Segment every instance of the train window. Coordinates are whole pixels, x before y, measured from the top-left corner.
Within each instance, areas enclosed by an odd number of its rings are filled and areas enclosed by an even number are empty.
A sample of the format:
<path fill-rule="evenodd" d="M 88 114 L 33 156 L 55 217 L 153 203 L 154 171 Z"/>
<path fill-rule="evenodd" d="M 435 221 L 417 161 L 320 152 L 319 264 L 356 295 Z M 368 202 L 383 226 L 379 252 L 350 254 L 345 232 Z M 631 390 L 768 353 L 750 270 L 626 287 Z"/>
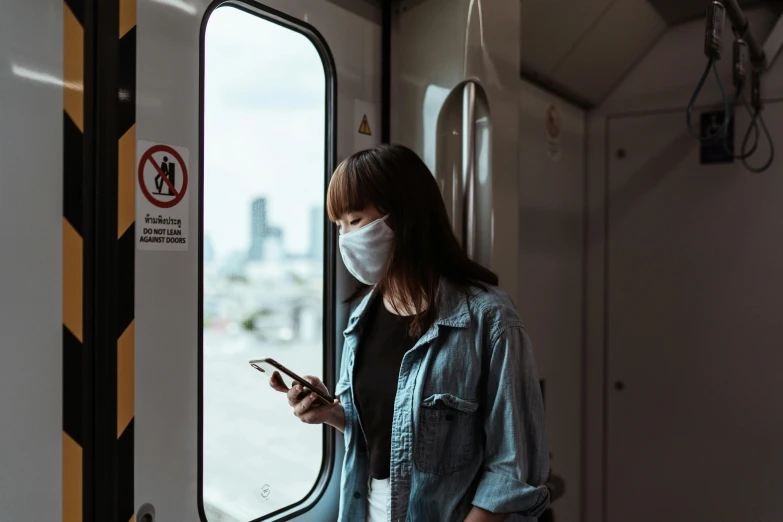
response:
<path fill-rule="evenodd" d="M 201 479 L 203 516 L 210 522 L 272 519 L 304 501 L 324 476 L 328 456 L 327 430 L 300 423 L 292 414 L 284 395 L 271 390 L 266 377 L 247 364 L 250 359 L 271 357 L 298 373 L 325 376 L 328 344 L 324 342 L 324 288 L 325 175 L 332 162 L 325 131 L 333 110 L 331 67 L 323 60 L 324 52 L 305 31 L 234 4 L 216 8 L 208 17 L 203 37 L 203 123 L 202 388 Z"/>

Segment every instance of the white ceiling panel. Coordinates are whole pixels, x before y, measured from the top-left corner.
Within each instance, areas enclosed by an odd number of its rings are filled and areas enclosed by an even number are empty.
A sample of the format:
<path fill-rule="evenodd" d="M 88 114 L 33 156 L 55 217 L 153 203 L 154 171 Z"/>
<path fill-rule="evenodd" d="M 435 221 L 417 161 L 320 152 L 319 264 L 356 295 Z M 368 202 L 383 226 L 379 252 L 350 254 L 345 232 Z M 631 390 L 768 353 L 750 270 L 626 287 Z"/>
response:
<path fill-rule="evenodd" d="M 704 17 L 710 0 L 518 0 L 520 4 L 521 27 L 520 46 L 520 75 L 526 79 L 587 108 L 599 105 L 647 52 L 668 28 Z M 777 15 L 783 11 L 783 0 L 737 0 L 741 7 L 749 12 L 760 7 Z"/>
<path fill-rule="evenodd" d="M 520 34 L 520 55 L 523 66 L 543 75 L 549 75 L 578 42 L 581 36 L 599 19 L 601 15 L 615 0 L 519 0 L 521 21 Z"/>
<path fill-rule="evenodd" d="M 552 73 L 551 77 L 554 82 L 564 86 L 596 105 L 600 103 L 620 80 L 667 29 L 667 24 L 646 0 L 617 0 L 611 7 L 585 35 L 571 53 L 562 61 Z"/>
<path fill-rule="evenodd" d="M 683 23 L 706 15 L 706 9 L 710 2 L 706 0 L 648 0 L 669 25 L 673 25 Z M 738 4 L 744 9 L 748 8 L 756 4 L 760 3 L 760 0 L 738 0 Z"/>

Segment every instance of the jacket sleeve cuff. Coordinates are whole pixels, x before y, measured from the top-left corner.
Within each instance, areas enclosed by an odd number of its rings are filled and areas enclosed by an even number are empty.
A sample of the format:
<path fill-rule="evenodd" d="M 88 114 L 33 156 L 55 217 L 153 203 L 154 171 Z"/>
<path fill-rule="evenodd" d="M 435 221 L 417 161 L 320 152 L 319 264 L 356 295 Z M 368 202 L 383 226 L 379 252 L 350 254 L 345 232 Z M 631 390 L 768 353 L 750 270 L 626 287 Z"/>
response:
<path fill-rule="evenodd" d="M 477 507 L 493 513 L 513 513 L 528 517 L 537 517 L 545 511 L 550 501 L 550 495 L 546 485 L 532 486 L 506 475 L 485 471 L 481 477 L 472 504 Z"/>

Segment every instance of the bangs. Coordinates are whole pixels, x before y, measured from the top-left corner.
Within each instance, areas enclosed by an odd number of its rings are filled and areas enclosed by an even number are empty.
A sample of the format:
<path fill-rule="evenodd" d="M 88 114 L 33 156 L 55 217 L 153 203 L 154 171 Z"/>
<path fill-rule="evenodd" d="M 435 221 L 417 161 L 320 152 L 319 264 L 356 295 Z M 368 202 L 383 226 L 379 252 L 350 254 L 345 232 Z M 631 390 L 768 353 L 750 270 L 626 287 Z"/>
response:
<path fill-rule="evenodd" d="M 356 162 L 354 157 L 349 157 L 340 164 L 336 169 L 330 182 L 327 193 L 327 211 L 329 219 L 333 222 L 338 221 L 340 217 L 347 213 L 359 211 L 363 210 L 367 205 L 369 199 L 367 194 L 360 185 L 356 168 Z"/>

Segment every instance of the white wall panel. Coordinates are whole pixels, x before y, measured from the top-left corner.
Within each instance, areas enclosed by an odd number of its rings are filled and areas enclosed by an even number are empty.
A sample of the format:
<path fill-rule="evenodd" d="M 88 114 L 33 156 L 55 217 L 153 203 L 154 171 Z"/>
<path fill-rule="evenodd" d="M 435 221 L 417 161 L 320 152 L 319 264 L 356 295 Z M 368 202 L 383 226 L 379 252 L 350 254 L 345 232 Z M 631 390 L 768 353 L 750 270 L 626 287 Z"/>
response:
<path fill-rule="evenodd" d="M 0 258 L 0 343 L 4 360 L 0 367 L 0 417 L 3 421 L 0 438 L 0 520 L 60 520 L 62 516 L 62 456 L 63 434 L 62 354 L 63 348 L 62 304 L 63 194 L 63 1 L 42 0 L 35 2 L 15 2 L 5 6 L 0 22 L 0 46 L 4 57 L 0 71 L 0 220 L 2 224 Z"/>
<path fill-rule="evenodd" d="M 656 507 L 664 504 L 679 519 L 697 522 L 746 519 L 761 522 L 780 521 L 783 510 L 775 495 L 783 486 L 779 471 L 783 463 L 778 441 L 783 437 L 783 417 L 777 415 L 783 369 L 783 335 L 778 326 L 783 309 L 783 280 L 778 274 L 783 258 L 779 235 L 783 212 L 777 203 L 783 196 L 783 179 L 772 171 L 765 175 L 750 174 L 737 164 L 700 166 L 698 148 L 683 128 L 679 110 L 663 114 L 613 119 L 610 124 L 610 149 L 625 148 L 626 157 L 613 156 L 609 168 L 609 225 L 606 370 L 607 392 L 607 522 L 652 522 L 661 519 Z M 772 135 L 780 135 L 783 124 L 783 106 L 771 103 L 766 113 Z M 750 117 L 738 115 L 737 127 L 746 128 Z M 767 146 L 761 146 L 759 156 L 767 154 Z"/>
<path fill-rule="evenodd" d="M 523 83 L 519 95 L 519 170 L 518 174 L 519 234 L 519 302 L 520 312 L 532 337 L 541 376 L 545 381 L 548 439 L 552 458 L 552 471 L 566 481 L 566 494 L 552 506 L 558 521 L 579 521 L 581 491 L 582 375 L 582 299 L 583 208 L 585 151 L 584 143 L 585 113 L 552 95 Z M 562 131 L 557 145 L 558 153 L 550 156 L 550 144 L 547 129 L 547 109 L 551 103 L 557 107 L 561 116 Z"/>

